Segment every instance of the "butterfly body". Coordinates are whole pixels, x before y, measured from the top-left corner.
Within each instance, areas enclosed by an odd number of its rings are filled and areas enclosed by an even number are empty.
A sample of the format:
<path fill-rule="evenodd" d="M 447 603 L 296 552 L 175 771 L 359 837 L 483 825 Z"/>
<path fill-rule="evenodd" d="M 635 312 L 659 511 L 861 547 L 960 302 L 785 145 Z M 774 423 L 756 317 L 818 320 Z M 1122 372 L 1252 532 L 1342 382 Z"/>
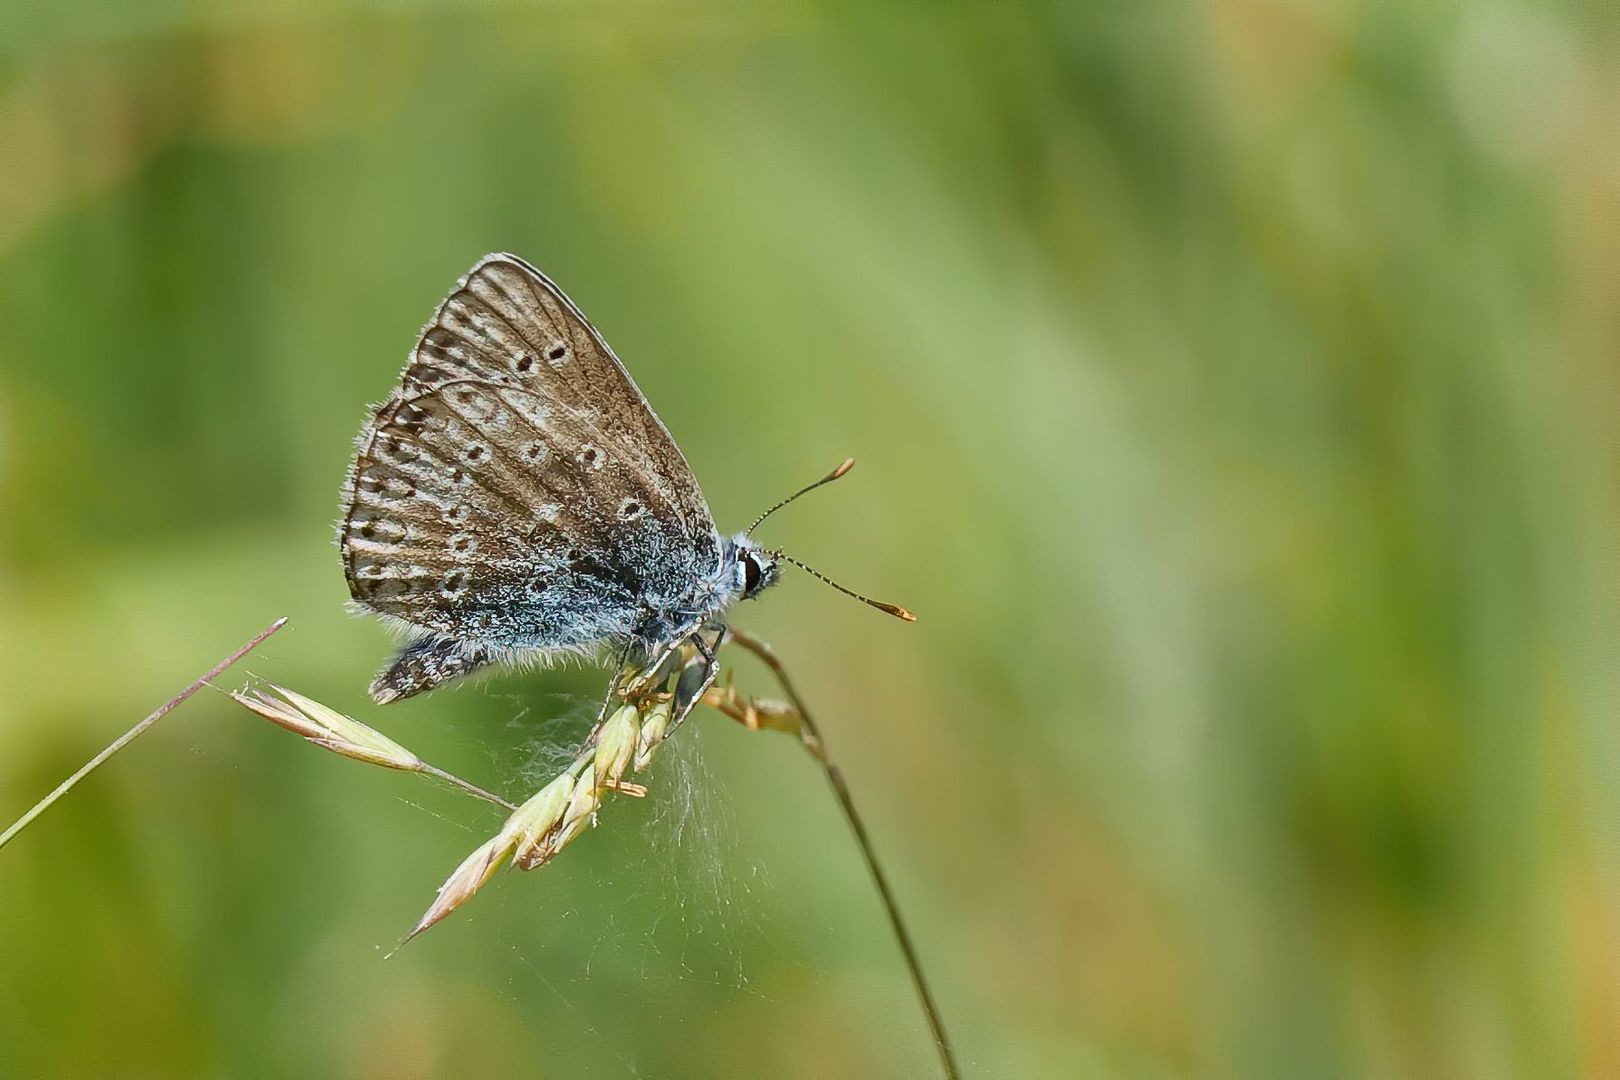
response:
<path fill-rule="evenodd" d="M 496 254 L 479 261 L 440 306 L 418 341 L 398 386 L 361 431 L 346 487 L 339 542 L 351 595 L 360 607 L 402 626 L 411 641 L 371 687 L 379 702 L 411 696 L 494 662 L 637 647 L 653 657 L 709 626 L 734 600 L 755 595 L 776 580 L 776 560 L 743 535 L 722 537 L 685 459 L 616 356 L 576 306 L 538 270 L 515 256 Z"/>

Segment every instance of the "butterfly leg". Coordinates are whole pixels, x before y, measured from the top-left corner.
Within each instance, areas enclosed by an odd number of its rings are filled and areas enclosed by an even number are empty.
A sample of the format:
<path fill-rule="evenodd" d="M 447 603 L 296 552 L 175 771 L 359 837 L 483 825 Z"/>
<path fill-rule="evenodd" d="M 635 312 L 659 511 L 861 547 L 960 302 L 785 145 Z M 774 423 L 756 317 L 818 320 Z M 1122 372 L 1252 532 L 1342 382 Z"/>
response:
<path fill-rule="evenodd" d="M 635 643 L 633 639 L 627 640 L 616 661 L 608 688 L 588 738 L 594 741 L 616 699 L 625 699 L 628 695 L 627 684 L 637 676 L 637 672 L 628 661 Z"/>
<path fill-rule="evenodd" d="M 680 725 L 697 705 L 703 701 L 716 680 L 719 672 L 719 662 L 715 652 L 726 631 L 720 627 L 712 646 L 703 636 L 704 631 L 700 630 L 687 639 L 694 653 L 683 666 L 677 679 L 671 706 L 671 732 Z"/>
<path fill-rule="evenodd" d="M 410 643 L 396 656 L 391 665 L 376 677 L 368 690 L 376 702 L 384 704 L 425 692 L 493 662 L 494 658 L 481 644 L 433 635 Z"/>
<path fill-rule="evenodd" d="M 670 732 L 674 730 L 700 701 L 718 674 L 718 661 L 714 652 L 724 632 L 724 627 L 710 626 L 665 644 L 647 661 L 630 659 L 634 640 L 626 644 L 617 661 L 610 684 L 588 738 L 593 744 L 615 701 L 622 701 L 645 709 L 658 700 L 671 702 Z M 705 630 L 715 635 L 714 646 L 702 637 Z"/>
<path fill-rule="evenodd" d="M 640 665 L 633 671 L 626 672 L 620 696 L 627 700 L 638 700 L 646 697 L 657 687 L 665 686 L 677 669 L 691 662 L 689 651 L 695 648 L 705 655 L 710 663 L 714 662 L 713 649 L 701 636 L 706 631 L 715 635 L 723 634 L 724 627 L 716 625 L 704 625 L 690 632 L 685 632 L 658 647 L 650 660 L 635 662 Z"/>

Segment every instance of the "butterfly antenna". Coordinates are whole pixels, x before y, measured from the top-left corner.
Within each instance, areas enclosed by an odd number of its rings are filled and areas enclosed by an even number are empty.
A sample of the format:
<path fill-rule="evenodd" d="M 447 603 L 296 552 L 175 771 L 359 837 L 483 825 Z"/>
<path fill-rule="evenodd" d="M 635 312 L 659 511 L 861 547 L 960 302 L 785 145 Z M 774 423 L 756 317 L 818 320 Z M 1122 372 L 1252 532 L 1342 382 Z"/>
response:
<path fill-rule="evenodd" d="M 802 561 L 778 550 L 771 553 L 777 558 L 801 569 L 840 592 L 888 614 L 908 622 L 916 622 L 916 615 L 905 607 L 878 601 L 848 589 Z M 827 479 L 835 479 L 838 473 Z"/>
<path fill-rule="evenodd" d="M 751 534 L 762 522 L 774 513 L 798 498 L 819 487 L 841 478 L 854 466 L 854 458 L 847 458 L 831 473 L 776 503 L 759 516 L 746 530 L 745 535 Z"/>

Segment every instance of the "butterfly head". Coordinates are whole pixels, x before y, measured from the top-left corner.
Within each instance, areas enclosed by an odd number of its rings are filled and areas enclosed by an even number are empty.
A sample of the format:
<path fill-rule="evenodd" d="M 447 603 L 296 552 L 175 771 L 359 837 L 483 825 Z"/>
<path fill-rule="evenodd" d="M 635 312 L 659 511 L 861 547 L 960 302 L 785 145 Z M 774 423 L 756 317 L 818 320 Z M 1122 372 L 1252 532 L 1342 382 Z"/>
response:
<path fill-rule="evenodd" d="M 734 575 L 734 586 L 740 599 L 752 599 L 777 582 L 780 577 L 780 559 L 778 553 L 761 548 L 745 534 L 738 534 L 728 540 L 729 553 Z"/>

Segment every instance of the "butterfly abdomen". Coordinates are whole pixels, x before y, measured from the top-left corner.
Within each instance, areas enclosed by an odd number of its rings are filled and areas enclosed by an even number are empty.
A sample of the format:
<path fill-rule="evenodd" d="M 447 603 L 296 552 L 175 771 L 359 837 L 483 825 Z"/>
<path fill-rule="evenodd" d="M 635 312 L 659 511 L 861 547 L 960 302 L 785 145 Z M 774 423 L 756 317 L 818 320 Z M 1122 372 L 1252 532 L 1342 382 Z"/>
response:
<path fill-rule="evenodd" d="M 379 703 L 386 703 L 422 693 L 491 663 L 496 658 L 480 644 L 431 635 L 411 643 L 397 655 L 391 665 L 376 677 L 369 688 L 371 696 Z"/>

